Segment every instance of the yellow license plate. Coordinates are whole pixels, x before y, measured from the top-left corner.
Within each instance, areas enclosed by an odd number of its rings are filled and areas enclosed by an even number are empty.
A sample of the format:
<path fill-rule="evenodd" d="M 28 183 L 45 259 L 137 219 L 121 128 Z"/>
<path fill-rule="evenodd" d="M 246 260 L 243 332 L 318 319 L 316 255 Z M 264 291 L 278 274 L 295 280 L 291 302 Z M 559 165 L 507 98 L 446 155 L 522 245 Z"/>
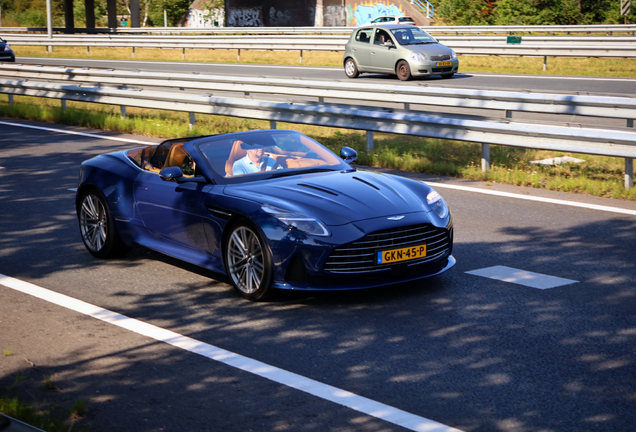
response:
<path fill-rule="evenodd" d="M 437 66 L 440 67 L 451 66 L 452 64 L 452 62 L 451 61 L 448 61 L 444 62 L 437 62 Z"/>
<path fill-rule="evenodd" d="M 383 264 L 403 261 L 416 259 L 421 258 L 426 256 L 427 249 L 425 244 L 410 247 L 390 250 L 380 251 L 377 252 L 377 264 Z"/>

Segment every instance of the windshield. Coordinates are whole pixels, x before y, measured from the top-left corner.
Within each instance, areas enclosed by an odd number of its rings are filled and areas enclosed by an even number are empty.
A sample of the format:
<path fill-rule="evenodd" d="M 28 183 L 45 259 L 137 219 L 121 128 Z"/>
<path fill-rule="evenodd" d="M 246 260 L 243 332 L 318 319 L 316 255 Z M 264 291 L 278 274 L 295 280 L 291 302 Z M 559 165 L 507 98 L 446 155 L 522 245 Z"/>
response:
<path fill-rule="evenodd" d="M 282 130 L 266 131 L 256 131 L 205 138 L 195 145 L 215 175 L 225 179 L 224 183 L 229 183 L 289 175 L 293 175 L 314 172 L 351 169 L 346 163 L 332 152 L 314 140 L 296 131 Z"/>
<path fill-rule="evenodd" d="M 423 44 L 438 43 L 437 40 L 430 35 L 426 32 L 417 27 L 411 28 L 402 28 L 390 30 L 397 41 L 401 45 L 410 45 Z"/>

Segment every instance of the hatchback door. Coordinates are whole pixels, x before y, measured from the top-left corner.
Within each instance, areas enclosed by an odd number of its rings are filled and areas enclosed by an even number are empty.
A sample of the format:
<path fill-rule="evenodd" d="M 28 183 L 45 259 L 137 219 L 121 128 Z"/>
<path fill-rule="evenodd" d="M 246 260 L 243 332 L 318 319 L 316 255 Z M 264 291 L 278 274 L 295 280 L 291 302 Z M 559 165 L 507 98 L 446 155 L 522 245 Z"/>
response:
<path fill-rule="evenodd" d="M 397 51 L 395 41 L 387 31 L 383 29 L 376 29 L 370 54 L 370 65 L 374 72 L 394 73 L 395 59 L 395 55 Z M 392 42 L 393 46 L 385 46 L 385 42 Z"/>
<path fill-rule="evenodd" d="M 358 66 L 358 70 L 368 70 L 370 63 L 371 44 L 374 28 L 363 28 L 356 31 L 356 32 L 350 43 L 351 47 L 352 55 Z"/>

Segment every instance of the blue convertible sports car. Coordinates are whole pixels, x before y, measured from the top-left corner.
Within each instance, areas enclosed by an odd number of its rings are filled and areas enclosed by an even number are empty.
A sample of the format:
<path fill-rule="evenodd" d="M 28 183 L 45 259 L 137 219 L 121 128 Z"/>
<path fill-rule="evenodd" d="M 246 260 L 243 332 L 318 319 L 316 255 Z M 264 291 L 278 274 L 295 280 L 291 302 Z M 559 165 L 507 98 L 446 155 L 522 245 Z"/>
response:
<path fill-rule="evenodd" d="M 266 298 L 274 289 L 327 290 L 368 288 L 415 280 L 439 274 L 456 264 L 452 254 L 453 231 L 451 214 L 441 196 L 425 183 L 397 176 L 357 170 L 348 165 L 358 157 L 354 150 L 344 147 L 339 157 L 309 137 L 292 130 L 266 130 L 168 140 L 157 146 L 147 146 L 98 156 L 82 163 L 76 205 L 82 239 L 90 254 L 104 258 L 122 255 L 135 243 L 228 276 L 235 289 L 245 298 L 256 301 Z"/>

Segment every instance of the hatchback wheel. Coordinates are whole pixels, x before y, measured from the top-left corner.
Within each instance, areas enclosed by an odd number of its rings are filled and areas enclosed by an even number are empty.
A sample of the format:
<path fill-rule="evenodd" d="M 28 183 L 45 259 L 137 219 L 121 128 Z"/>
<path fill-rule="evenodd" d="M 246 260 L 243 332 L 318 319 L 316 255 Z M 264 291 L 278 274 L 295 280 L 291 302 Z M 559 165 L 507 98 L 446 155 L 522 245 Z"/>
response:
<path fill-rule="evenodd" d="M 344 67 L 346 76 L 352 79 L 357 77 L 359 76 L 359 72 L 357 66 L 355 62 L 352 58 L 348 58 L 345 62 L 345 66 Z"/>
<path fill-rule="evenodd" d="M 403 81 L 407 81 L 411 79 L 412 77 L 409 64 L 405 61 L 403 60 L 398 63 L 398 64 L 396 68 L 396 73 L 399 79 Z"/>

